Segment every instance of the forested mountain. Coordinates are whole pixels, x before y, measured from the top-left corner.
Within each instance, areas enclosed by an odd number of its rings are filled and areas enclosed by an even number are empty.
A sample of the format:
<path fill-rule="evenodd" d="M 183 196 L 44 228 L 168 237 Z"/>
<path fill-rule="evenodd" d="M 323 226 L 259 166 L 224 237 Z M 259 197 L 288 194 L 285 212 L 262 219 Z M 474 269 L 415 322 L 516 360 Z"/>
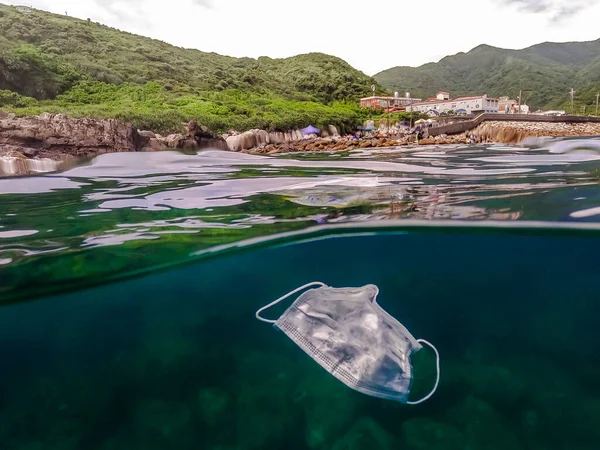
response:
<path fill-rule="evenodd" d="M 521 50 L 509 50 L 483 45 L 479 46 L 468 52 L 446 57 L 437 63 L 426 64 L 420 67 L 396 67 L 377 74 L 375 78 L 382 86 L 395 91 L 409 91 L 415 96 L 426 98 L 433 95 L 440 90 L 450 91 L 453 96 L 485 93 L 491 96 L 509 96 L 515 98 L 521 90 L 526 90 L 522 96 L 535 108 L 550 108 L 565 107 L 570 104 L 569 92 L 571 88 L 576 89 L 576 110 L 580 111 L 581 105 L 595 105 L 596 94 L 600 89 L 600 40 L 589 42 L 557 43 L 543 43 Z"/>
<path fill-rule="evenodd" d="M 127 33 L 95 23 L 35 10 L 22 12 L 16 8 L 0 4 L 0 106 L 18 107 L 27 106 L 33 110 L 62 110 L 77 115 L 121 116 L 132 120 L 141 126 L 168 127 L 180 121 L 193 118 L 217 129 L 259 127 L 282 128 L 305 125 L 314 121 L 354 121 L 358 112 L 357 107 L 332 103 L 351 100 L 354 105 L 361 96 L 370 94 L 373 79 L 336 57 L 315 53 L 284 59 L 258 58 L 236 58 L 176 47 L 163 42 Z"/>

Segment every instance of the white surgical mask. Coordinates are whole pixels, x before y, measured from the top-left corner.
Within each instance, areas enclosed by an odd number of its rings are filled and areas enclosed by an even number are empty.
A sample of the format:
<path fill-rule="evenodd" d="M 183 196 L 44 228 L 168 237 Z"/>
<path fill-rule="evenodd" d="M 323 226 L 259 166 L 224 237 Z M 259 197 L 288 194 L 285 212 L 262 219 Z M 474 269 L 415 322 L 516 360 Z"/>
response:
<path fill-rule="evenodd" d="M 283 332 L 326 370 L 349 387 L 369 396 L 399 401 L 411 405 L 419 404 L 431 398 L 438 386 L 440 377 L 439 354 L 433 345 L 423 340 L 416 340 L 404 326 L 379 306 L 377 301 L 378 287 L 371 284 L 361 288 L 331 288 L 320 282 L 315 282 L 298 288 L 259 310 L 256 314 L 257 319 L 272 324 Z M 436 354 L 437 374 L 436 383 L 430 394 L 416 402 L 408 402 L 412 378 L 411 354 L 423 348 L 421 344 L 429 345 Z M 278 320 L 269 320 L 261 317 L 261 313 L 291 296 L 311 287 L 318 287 L 304 292 Z"/>

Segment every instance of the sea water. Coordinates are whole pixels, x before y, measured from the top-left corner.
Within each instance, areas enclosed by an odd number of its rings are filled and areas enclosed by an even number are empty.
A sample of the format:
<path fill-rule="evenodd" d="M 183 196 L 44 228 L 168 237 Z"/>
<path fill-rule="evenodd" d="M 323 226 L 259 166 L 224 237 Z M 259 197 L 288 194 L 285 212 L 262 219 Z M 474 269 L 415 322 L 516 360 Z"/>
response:
<path fill-rule="evenodd" d="M 594 142 L 573 145 L 564 153 L 564 140 L 520 147 L 455 147 L 377 151 L 348 154 L 325 153 L 266 158 L 217 152 L 106 155 L 65 173 L 0 180 L 0 364 L 0 449 L 415 449 L 597 449 L 600 438 L 600 334 L 597 329 L 600 310 L 596 278 L 600 268 L 598 156 Z M 278 330 L 255 319 L 255 310 L 298 286 L 316 280 L 337 287 L 379 285 L 381 305 L 418 337 L 434 342 L 441 354 L 441 384 L 434 398 L 415 408 L 358 394 L 331 377 Z M 415 397 L 427 392 L 436 377 L 427 351 L 415 355 Z M 276 317 L 287 305 L 269 312 Z"/>

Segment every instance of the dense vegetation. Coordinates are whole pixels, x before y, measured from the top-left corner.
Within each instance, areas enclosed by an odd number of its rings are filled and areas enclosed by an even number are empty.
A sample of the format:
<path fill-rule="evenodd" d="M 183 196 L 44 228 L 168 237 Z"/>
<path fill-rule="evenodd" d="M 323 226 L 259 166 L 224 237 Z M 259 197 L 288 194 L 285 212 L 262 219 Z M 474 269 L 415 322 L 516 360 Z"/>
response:
<path fill-rule="evenodd" d="M 564 108 L 570 111 L 570 101 L 569 92 L 572 87 L 577 90 L 575 101 L 575 112 L 581 112 L 582 106 L 587 105 L 589 112 L 595 109 L 596 93 L 600 91 L 600 40 L 591 42 L 571 43 L 544 43 L 522 50 L 507 50 L 484 45 L 478 47 L 467 53 L 462 53 L 444 58 L 438 63 L 430 63 L 417 68 L 407 67 L 396 67 L 375 75 L 375 79 L 386 88 L 402 92 L 409 91 L 415 96 L 426 98 L 434 95 L 438 90 L 448 90 L 454 95 L 481 94 L 485 93 L 492 96 L 509 96 L 516 99 L 520 90 L 525 90 L 523 97 L 533 108 Z"/>
<path fill-rule="evenodd" d="M 357 105 L 357 99 L 370 93 L 374 80 L 337 58 L 322 54 L 308 54 L 285 59 L 258 58 L 234 58 L 171 46 L 163 42 L 122 32 L 99 24 L 35 10 L 29 14 L 24 14 L 11 7 L 0 4 L 0 107 L 13 108 L 22 113 L 33 113 L 41 111 L 62 112 L 77 116 L 117 117 L 130 120 L 139 127 L 167 131 L 180 127 L 180 121 L 195 119 L 219 131 L 257 127 L 283 129 L 311 124 L 318 126 L 330 123 L 343 127 L 358 124 L 365 116 Z"/>

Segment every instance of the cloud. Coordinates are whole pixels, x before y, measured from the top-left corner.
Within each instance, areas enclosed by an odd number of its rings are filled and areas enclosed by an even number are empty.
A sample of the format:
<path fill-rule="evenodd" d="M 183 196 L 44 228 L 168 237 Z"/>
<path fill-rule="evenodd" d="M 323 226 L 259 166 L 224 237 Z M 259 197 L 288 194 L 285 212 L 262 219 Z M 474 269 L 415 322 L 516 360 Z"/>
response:
<path fill-rule="evenodd" d="M 212 0 L 192 0 L 192 3 L 198 6 L 204 7 L 207 8 L 211 8 L 212 6 Z"/>
<path fill-rule="evenodd" d="M 141 18 L 143 21 L 150 15 L 152 8 L 154 2 L 145 2 L 138 0 L 92 0 L 96 7 L 105 12 L 115 20 L 118 22 L 139 22 Z M 205 8 L 212 8 L 212 0 L 191 0 L 193 5 Z"/>
<path fill-rule="evenodd" d="M 125 22 L 130 21 L 143 14 L 143 8 L 140 8 L 140 2 L 133 0 L 93 0 L 93 3 L 101 10 L 107 13 L 114 20 L 121 22 Z"/>
<path fill-rule="evenodd" d="M 568 0 L 568 2 L 561 0 L 501 0 L 501 4 L 516 5 L 523 11 L 535 14 L 541 14 L 548 15 L 552 22 L 559 22 L 571 17 L 583 10 L 596 5 L 599 0 Z"/>

